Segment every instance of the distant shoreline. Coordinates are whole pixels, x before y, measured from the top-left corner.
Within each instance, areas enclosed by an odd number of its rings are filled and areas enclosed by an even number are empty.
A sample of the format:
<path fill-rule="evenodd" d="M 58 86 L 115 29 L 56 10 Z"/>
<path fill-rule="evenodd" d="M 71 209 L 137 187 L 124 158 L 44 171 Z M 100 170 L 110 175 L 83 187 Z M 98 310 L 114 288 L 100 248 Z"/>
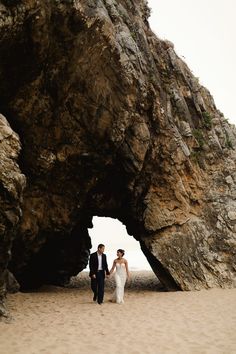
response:
<path fill-rule="evenodd" d="M 147 270 L 141 270 L 143 271 L 135 270 L 130 270 L 130 279 L 126 283 L 126 288 L 131 290 L 132 289 L 139 289 L 154 290 L 154 291 L 158 290 L 163 289 L 163 287 L 153 271 Z M 88 270 L 84 270 L 76 276 L 71 278 L 70 285 L 69 283 L 68 287 L 81 288 L 85 289 L 88 288 L 90 289 L 90 279 Z M 106 279 L 106 289 L 113 289 L 115 286 L 114 276 L 112 275 L 111 277 Z"/>

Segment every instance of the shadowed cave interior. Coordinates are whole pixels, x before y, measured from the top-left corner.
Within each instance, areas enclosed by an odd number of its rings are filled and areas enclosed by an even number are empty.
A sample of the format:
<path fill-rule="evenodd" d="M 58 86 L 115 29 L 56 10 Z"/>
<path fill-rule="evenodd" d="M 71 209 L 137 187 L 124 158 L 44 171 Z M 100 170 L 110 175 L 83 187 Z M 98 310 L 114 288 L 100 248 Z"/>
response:
<path fill-rule="evenodd" d="M 66 165 L 57 163 L 47 179 L 47 184 L 43 185 L 40 177 L 31 170 L 30 181 L 30 187 L 25 193 L 25 204 L 24 219 L 21 225 L 22 231 L 20 237 L 15 238 L 12 248 L 12 257 L 8 268 L 13 273 L 20 285 L 21 290 L 35 289 L 44 284 L 65 285 L 69 283 L 71 276 L 75 276 L 87 267 L 90 250 L 92 246 L 89 231 L 93 226 L 93 216 L 108 217 L 119 220 L 126 228 L 128 234 L 132 236 L 140 243 L 141 249 L 154 272 L 164 286 L 170 290 L 180 289 L 167 270 L 163 267 L 147 248 L 142 240 L 146 233 L 143 227 L 142 218 L 136 215 L 142 212 L 141 208 L 137 211 L 134 201 L 133 191 L 128 190 L 135 172 L 131 170 L 132 165 L 130 161 L 119 161 L 119 153 L 114 162 L 107 165 L 102 169 L 100 165 L 104 165 L 103 156 L 83 156 L 80 161 L 71 159 Z M 37 235 L 31 236 L 34 228 L 34 214 L 36 214 L 36 223 L 40 222 L 42 226 Z M 29 176 L 27 166 L 21 165 L 22 170 Z M 80 189 L 76 191 L 76 184 L 80 184 Z M 23 156 L 27 153 L 23 148 Z M 124 165 L 127 172 L 123 171 Z M 139 193 L 143 192 L 141 187 Z"/>
<path fill-rule="evenodd" d="M 88 263 L 89 251 L 83 247 L 90 248 L 90 253 L 94 252 L 100 242 L 105 244 L 106 248 L 105 252 L 109 260 L 109 269 L 112 265 L 112 261 L 116 258 L 116 250 L 119 248 L 129 249 L 125 254 L 129 255 L 131 250 L 135 251 L 135 257 L 141 257 L 141 267 L 137 259 L 132 258 L 129 263 L 130 269 L 135 268 L 142 270 L 142 264 L 147 269 L 152 269 L 164 287 L 169 290 L 177 290 L 179 289 L 172 278 L 157 260 L 150 254 L 145 246 L 142 242 L 132 240 L 131 236 L 126 233 L 124 225 L 116 219 L 105 217 L 95 217 L 96 226 L 94 228 L 92 220 L 88 228 L 82 227 L 80 229 L 74 228 L 70 235 L 58 233 L 51 235 L 45 235 L 47 241 L 37 253 L 32 255 L 28 263 L 17 272 L 17 256 L 10 262 L 9 269 L 14 272 L 16 278 L 20 285 L 21 291 L 28 291 L 39 288 L 42 284 L 50 284 L 64 286 L 69 284 L 71 276 L 75 275 L 75 268 L 80 272 L 81 271 L 88 268 Z M 19 245 L 16 240 L 13 247 L 13 252 L 17 253 L 17 249 Z M 75 259 L 77 259 L 77 266 L 75 267 Z M 104 220 L 109 220 L 108 225 Z M 114 230 L 118 228 L 114 236 Z M 122 231 L 122 237 L 118 234 Z M 97 232 L 99 234 L 94 237 Z M 116 239 L 112 239 L 115 235 Z"/>

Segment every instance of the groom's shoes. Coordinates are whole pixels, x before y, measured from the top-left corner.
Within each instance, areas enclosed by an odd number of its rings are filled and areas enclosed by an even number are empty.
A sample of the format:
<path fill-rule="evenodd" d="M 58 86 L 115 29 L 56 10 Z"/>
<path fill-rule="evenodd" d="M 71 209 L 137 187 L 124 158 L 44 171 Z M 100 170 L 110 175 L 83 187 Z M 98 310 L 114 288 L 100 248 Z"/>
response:
<path fill-rule="evenodd" d="M 96 301 L 97 297 L 98 296 L 94 294 L 93 299 L 93 301 Z"/>

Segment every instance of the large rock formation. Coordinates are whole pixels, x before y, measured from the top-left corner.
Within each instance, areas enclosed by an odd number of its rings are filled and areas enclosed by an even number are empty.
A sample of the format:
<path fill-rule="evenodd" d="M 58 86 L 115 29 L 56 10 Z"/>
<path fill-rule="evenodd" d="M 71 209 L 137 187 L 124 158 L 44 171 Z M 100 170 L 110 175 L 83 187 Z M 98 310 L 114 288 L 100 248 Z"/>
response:
<path fill-rule="evenodd" d="M 187 290 L 215 287 L 235 287 L 236 178 L 235 163 L 236 131 L 216 108 L 210 93 L 202 87 L 183 61 L 176 55 L 172 43 L 158 39 L 152 32 L 148 23 L 149 10 L 145 0 L 14 0 L 0 0 L 0 110 L 9 123 L 2 117 L 0 148 L 1 158 L 0 185 L 1 206 L 0 233 L 1 286 L 4 290 L 4 273 L 8 267 L 23 288 L 37 286 L 45 282 L 64 283 L 86 266 L 91 245 L 88 233 L 93 215 L 117 218 L 126 225 L 128 233 L 140 241 L 142 249 L 157 276 L 167 288 Z M 20 142 L 22 147 L 19 155 Z"/>
<path fill-rule="evenodd" d="M 4 300 L 6 293 L 7 288 L 9 283 L 15 283 L 10 281 L 11 275 L 7 268 L 11 255 L 12 241 L 16 233 L 16 230 L 20 220 L 21 214 L 21 205 L 23 189 L 25 185 L 25 176 L 20 171 L 17 160 L 20 149 L 20 144 L 18 135 L 13 131 L 4 117 L 0 113 L 0 247 L 0 314 L 7 315 L 7 311 L 4 305 Z"/>

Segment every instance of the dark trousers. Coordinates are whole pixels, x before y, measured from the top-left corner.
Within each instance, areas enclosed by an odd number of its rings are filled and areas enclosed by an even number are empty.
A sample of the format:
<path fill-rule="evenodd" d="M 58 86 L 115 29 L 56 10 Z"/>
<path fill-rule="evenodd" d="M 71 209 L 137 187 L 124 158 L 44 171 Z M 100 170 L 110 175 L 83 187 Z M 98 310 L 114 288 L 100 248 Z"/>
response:
<path fill-rule="evenodd" d="M 97 302 L 100 303 L 104 302 L 103 301 L 104 295 L 104 281 L 105 275 L 103 270 L 96 272 L 96 278 L 91 278 L 91 288 L 93 292 L 95 297 L 97 298 Z"/>

